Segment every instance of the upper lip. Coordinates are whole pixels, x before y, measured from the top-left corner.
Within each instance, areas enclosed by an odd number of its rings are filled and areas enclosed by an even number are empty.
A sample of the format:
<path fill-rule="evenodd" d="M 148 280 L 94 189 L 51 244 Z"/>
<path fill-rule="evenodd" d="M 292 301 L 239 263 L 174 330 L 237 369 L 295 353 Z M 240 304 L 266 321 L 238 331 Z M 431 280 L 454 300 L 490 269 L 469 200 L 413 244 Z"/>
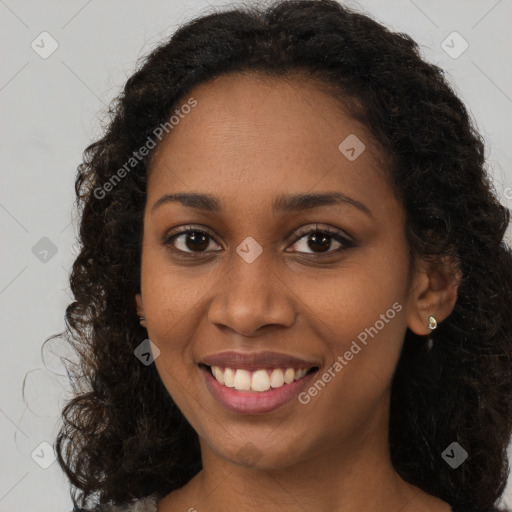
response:
<path fill-rule="evenodd" d="M 201 363 L 211 366 L 217 366 L 241 369 L 278 368 L 309 368 L 318 366 L 317 363 L 300 358 L 291 355 L 269 351 L 259 352 L 248 352 L 227 351 L 207 356 L 202 359 Z"/>

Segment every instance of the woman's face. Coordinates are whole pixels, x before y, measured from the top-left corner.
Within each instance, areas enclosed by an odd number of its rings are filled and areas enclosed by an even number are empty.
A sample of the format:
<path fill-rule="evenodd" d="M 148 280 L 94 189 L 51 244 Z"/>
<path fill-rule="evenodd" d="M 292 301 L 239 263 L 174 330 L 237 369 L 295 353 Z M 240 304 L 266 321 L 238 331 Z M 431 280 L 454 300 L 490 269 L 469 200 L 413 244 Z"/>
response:
<path fill-rule="evenodd" d="M 370 438 L 375 445 L 386 444 L 390 386 L 407 326 L 419 320 L 415 275 L 409 275 L 410 261 L 405 235 L 405 215 L 388 182 L 388 177 L 367 130 L 343 112 L 336 101 L 304 80 L 263 82 L 257 75 L 231 74 L 195 88 L 189 96 L 198 102 L 192 109 L 182 109 L 169 134 L 158 147 L 151 164 L 144 221 L 141 294 L 137 296 L 138 313 L 145 318 L 149 339 L 161 350 L 154 363 L 167 390 L 200 437 L 202 449 L 231 462 L 263 468 L 281 468 L 349 445 L 353 450 Z M 220 383 L 210 373 L 207 364 L 220 367 Z M 303 376 L 298 369 L 317 369 Z M 166 197 L 177 193 L 182 200 Z"/>

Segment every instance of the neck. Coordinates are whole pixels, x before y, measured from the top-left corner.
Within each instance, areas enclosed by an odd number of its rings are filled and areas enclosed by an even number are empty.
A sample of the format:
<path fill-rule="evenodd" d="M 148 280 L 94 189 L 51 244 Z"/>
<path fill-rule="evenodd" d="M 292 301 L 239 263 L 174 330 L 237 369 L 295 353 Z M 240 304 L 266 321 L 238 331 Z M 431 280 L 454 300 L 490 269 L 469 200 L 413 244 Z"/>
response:
<path fill-rule="evenodd" d="M 219 512 L 229 510 L 280 512 L 286 511 L 301 512 L 318 512 L 328 510 L 347 512 L 381 512 L 383 508 L 405 512 L 450 512 L 450 506 L 404 481 L 396 472 L 391 463 L 388 445 L 388 418 L 387 409 L 381 409 L 367 425 L 349 438 L 337 443 L 330 442 L 325 438 L 319 439 L 317 445 L 309 447 L 307 453 L 314 454 L 289 463 L 283 462 L 282 467 L 265 467 L 257 461 L 255 467 L 245 467 L 217 454 L 201 439 L 203 469 L 183 488 L 172 493 L 159 504 L 158 512 L 179 510 Z"/>

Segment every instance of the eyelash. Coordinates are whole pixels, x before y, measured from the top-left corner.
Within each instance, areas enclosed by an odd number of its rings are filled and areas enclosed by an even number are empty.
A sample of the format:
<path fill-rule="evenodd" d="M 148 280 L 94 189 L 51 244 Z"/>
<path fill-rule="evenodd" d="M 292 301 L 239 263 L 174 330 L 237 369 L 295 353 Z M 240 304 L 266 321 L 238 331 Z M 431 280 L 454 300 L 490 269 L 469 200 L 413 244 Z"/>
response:
<path fill-rule="evenodd" d="M 293 241 L 292 246 L 307 235 L 315 234 L 326 235 L 340 243 L 341 247 L 334 250 L 329 250 L 324 253 L 312 253 L 299 252 L 299 254 L 311 256 L 317 258 L 327 257 L 355 246 L 355 242 L 342 235 L 340 231 L 327 227 L 320 228 L 317 224 L 315 228 L 311 228 L 307 230 L 300 232 Z M 205 234 L 216 243 L 215 239 L 207 230 L 197 228 L 193 226 L 186 226 L 185 228 L 177 232 L 166 235 L 163 239 L 163 245 L 167 246 L 171 245 L 174 240 L 181 236 L 193 233 Z M 217 251 L 184 251 L 171 247 L 172 250 L 177 252 L 186 257 L 195 257 L 195 255 L 203 255 L 209 252 L 219 252 Z"/>

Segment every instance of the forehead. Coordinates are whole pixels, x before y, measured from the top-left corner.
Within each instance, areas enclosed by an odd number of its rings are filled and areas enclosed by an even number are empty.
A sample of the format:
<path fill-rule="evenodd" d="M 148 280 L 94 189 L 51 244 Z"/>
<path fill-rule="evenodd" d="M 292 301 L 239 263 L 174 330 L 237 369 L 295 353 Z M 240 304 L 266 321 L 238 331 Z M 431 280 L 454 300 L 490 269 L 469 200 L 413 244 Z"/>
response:
<path fill-rule="evenodd" d="M 176 107 L 178 111 L 191 98 L 197 102 L 195 108 L 184 110 L 176 123 L 156 149 L 151 162 L 148 195 L 152 196 L 163 191 L 202 190 L 224 195 L 236 189 L 264 199 L 281 191 L 302 193 L 309 190 L 335 188 L 344 193 L 358 194 L 362 189 L 371 194 L 387 186 L 388 174 L 384 168 L 382 152 L 366 127 L 351 117 L 340 102 L 330 95 L 318 81 L 296 77 L 270 78 L 254 73 L 222 75 L 191 90 Z"/>

